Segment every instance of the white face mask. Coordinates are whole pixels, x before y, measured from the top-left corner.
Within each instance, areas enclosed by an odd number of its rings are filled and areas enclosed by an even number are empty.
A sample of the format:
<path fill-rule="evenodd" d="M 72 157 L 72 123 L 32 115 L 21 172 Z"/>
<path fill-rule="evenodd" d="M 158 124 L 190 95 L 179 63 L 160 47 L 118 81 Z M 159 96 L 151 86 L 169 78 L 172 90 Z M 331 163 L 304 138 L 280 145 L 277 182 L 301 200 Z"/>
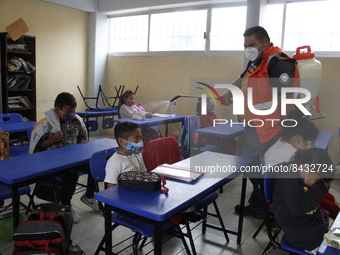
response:
<path fill-rule="evenodd" d="M 245 56 L 248 60 L 253 62 L 254 61 L 257 59 L 258 55 L 262 52 L 263 48 L 262 49 L 261 51 L 257 51 L 259 50 L 255 47 L 249 47 L 244 50 Z"/>
<path fill-rule="evenodd" d="M 259 52 L 257 48 L 255 47 L 249 47 L 244 50 L 245 56 L 248 60 L 253 62 L 254 61 L 255 61 L 258 56 Z"/>

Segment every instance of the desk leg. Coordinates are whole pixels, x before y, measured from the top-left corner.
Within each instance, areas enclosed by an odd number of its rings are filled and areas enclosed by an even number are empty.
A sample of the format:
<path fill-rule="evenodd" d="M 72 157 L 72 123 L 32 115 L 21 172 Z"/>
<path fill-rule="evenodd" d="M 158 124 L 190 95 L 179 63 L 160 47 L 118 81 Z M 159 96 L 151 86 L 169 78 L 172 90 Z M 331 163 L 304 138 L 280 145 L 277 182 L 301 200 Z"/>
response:
<path fill-rule="evenodd" d="M 162 253 L 162 225 L 161 223 L 157 223 L 155 226 L 155 241 L 154 246 L 155 244 L 154 253 L 156 255 L 161 255 Z"/>
<path fill-rule="evenodd" d="M 19 223 L 19 210 L 20 198 L 18 192 L 18 187 L 12 187 L 12 198 L 13 222 L 14 230 L 15 230 Z"/>
<path fill-rule="evenodd" d="M 112 255 L 112 241 L 111 220 L 111 209 L 108 207 L 110 206 L 105 205 L 104 218 L 105 216 L 105 254 L 108 255 Z"/>
<path fill-rule="evenodd" d="M 239 218 L 238 229 L 237 240 L 237 244 L 241 244 L 242 231 L 243 227 L 244 208 L 245 204 L 246 186 L 247 184 L 247 175 L 246 177 L 243 173 L 242 184 L 241 197 L 240 208 L 241 206 L 240 211 Z"/>
<path fill-rule="evenodd" d="M 168 135 L 168 123 L 166 123 L 165 128 L 165 137 L 169 136 Z"/>

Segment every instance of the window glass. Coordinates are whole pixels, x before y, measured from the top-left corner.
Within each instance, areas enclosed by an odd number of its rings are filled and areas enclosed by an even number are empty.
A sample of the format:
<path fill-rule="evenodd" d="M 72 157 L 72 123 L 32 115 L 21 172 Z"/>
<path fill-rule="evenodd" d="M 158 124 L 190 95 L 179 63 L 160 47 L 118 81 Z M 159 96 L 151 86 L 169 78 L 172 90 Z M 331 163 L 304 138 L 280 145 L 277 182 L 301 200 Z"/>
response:
<path fill-rule="evenodd" d="M 110 18 L 109 33 L 109 52 L 143 52 L 147 51 L 148 33 L 148 15 L 137 15 L 135 16 L 120 17 L 114 18 Z"/>
<path fill-rule="evenodd" d="M 211 30 L 210 39 L 210 50 L 243 50 L 243 34 L 245 30 L 246 26 L 246 6 L 240 7 L 216 8 L 212 8 Z"/>
<path fill-rule="evenodd" d="M 296 2 L 287 4 L 286 25 L 284 39 L 284 49 L 295 51 L 297 47 L 307 45 L 311 46 L 312 51 L 340 51 L 340 34 L 339 17 L 340 1 L 335 0 L 333 1 Z"/>
<path fill-rule="evenodd" d="M 269 4 L 271 5 L 267 5 L 265 11 L 263 15 L 263 21 L 264 25 L 263 26 L 267 31 L 272 43 L 276 46 L 282 47 L 281 43 L 282 37 L 283 12 L 284 5 L 282 4 Z"/>
<path fill-rule="evenodd" d="M 205 44 L 204 33 L 206 29 L 207 14 L 207 10 L 197 10 L 193 11 L 188 11 L 164 13 L 151 14 L 150 37 L 150 51 L 182 51 L 205 50 Z"/>

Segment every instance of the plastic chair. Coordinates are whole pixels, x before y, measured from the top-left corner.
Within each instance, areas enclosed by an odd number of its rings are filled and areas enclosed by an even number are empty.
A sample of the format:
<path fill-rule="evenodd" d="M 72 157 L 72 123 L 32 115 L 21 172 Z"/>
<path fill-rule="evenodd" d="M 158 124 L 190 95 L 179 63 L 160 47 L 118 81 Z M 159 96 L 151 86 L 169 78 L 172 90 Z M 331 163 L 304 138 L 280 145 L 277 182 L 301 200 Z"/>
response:
<path fill-rule="evenodd" d="M 310 255 L 310 253 L 297 249 L 290 244 L 286 239 L 284 235 L 283 236 L 280 243 L 276 241 L 278 235 L 281 230 L 280 225 L 273 234 L 271 230 L 272 224 L 271 218 L 271 214 L 275 214 L 274 210 L 270 209 L 269 205 L 273 203 L 274 180 L 274 172 L 265 172 L 263 180 L 260 185 L 263 192 L 264 198 L 265 209 L 266 215 L 265 220 L 267 228 L 267 234 L 270 241 L 265 249 L 262 254 L 267 254 L 273 247 L 278 248 L 284 251 L 290 252 L 295 254 L 306 255 Z"/>
<path fill-rule="evenodd" d="M 137 220 L 125 215 L 113 211 L 111 218 L 113 224 L 111 230 L 112 231 L 120 225 L 132 229 L 136 231 L 133 237 L 132 245 L 134 254 L 138 254 L 138 249 L 144 245 L 147 237 L 153 237 L 154 233 L 154 226 L 150 224 Z M 112 148 L 112 149 L 100 151 L 93 154 L 90 160 L 90 165 L 91 173 L 96 182 L 96 192 L 99 192 L 99 183 L 104 181 L 105 177 L 105 169 L 106 163 L 108 158 L 118 150 L 118 148 Z M 181 239 L 187 252 L 187 254 L 191 254 L 181 229 L 177 223 L 176 227 L 179 234 L 175 236 L 182 238 Z M 105 234 L 95 253 L 95 255 L 99 254 L 100 251 L 104 251 Z M 163 226 L 163 230 L 165 231 L 175 225 L 172 221 L 167 221 Z M 104 216 L 104 208 L 102 203 L 98 202 L 101 214 Z M 139 247 L 139 241 L 144 237 L 143 243 Z"/>
<path fill-rule="evenodd" d="M 21 202 L 20 201 L 20 205 L 24 207 L 27 211 L 31 211 L 30 206 L 31 205 L 32 205 L 34 209 L 35 205 L 34 204 L 33 198 L 30 193 L 31 193 L 31 191 L 30 186 L 25 186 L 20 188 L 19 187 L 18 192 L 19 196 L 27 195 L 28 196 L 30 201 L 29 204 L 30 205 L 26 205 Z M 9 199 L 13 198 L 12 197 L 12 192 L 10 188 L 2 185 L 0 185 L 0 205 L 4 200 Z M 4 211 L 8 210 L 11 204 L 5 209 Z"/>
<path fill-rule="evenodd" d="M 22 117 L 23 116 L 18 113 L 12 113 L 8 114 L 0 114 L 0 124 L 3 124 L 18 123 L 23 121 Z M 29 145 L 19 145 L 15 146 L 11 146 L 10 149 L 10 157 L 14 157 L 27 154 L 29 153 Z M 33 129 L 32 127 L 31 129 L 27 131 L 27 135 L 29 141 L 30 140 L 30 136 Z"/>
<path fill-rule="evenodd" d="M 18 113 L 10 113 L 8 114 L 0 114 L 0 124 L 13 123 L 23 122 L 22 121 L 22 115 L 21 115 Z"/>

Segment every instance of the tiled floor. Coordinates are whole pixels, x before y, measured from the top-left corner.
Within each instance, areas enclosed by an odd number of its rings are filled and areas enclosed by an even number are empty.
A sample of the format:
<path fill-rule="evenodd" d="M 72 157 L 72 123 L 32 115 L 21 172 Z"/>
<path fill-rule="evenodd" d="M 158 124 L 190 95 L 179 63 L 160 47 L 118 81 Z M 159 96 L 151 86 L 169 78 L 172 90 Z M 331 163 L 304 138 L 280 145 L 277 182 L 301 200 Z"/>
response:
<path fill-rule="evenodd" d="M 244 221 L 241 246 L 236 244 L 236 236 L 229 234 L 230 242 L 226 243 L 222 232 L 214 230 L 208 228 L 206 234 L 202 235 L 200 225 L 193 230 L 196 250 L 198 254 L 207 255 L 216 255 L 239 254 L 246 255 L 250 254 L 254 255 L 261 254 L 268 241 L 265 228 L 263 228 L 255 240 L 252 236 L 262 221 L 257 219 L 245 216 Z M 93 255 L 104 233 L 104 222 L 103 218 L 100 214 L 93 211 L 79 200 L 83 192 L 74 195 L 72 202 L 73 208 L 83 217 L 81 222 L 73 225 L 72 239 L 77 242 L 87 255 Z M 219 194 L 218 205 L 224 220 L 226 227 L 237 230 L 238 216 L 234 211 L 234 207 L 240 200 L 241 179 L 237 178 L 224 187 L 224 192 Z M 163 245 L 163 254 L 167 255 L 186 254 L 180 239 L 172 238 Z M 118 227 L 113 233 L 113 243 L 116 243 L 125 237 L 133 234 L 132 230 L 122 227 Z M 12 242 L 4 240 L 0 238 L 0 254 L 4 255 L 8 255 L 12 254 L 13 246 Z M 338 200 L 338 205 L 340 201 L 340 181 L 336 180 L 333 183 L 330 191 Z M 113 249 L 116 252 L 123 250 L 118 254 L 132 254 L 132 248 L 126 249 L 122 248 L 131 243 L 131 239 Z M 148 254 L 152 248 L 152 242 L 142 249 L 139 254 Z M 268 254 L 289 254 L 278 250 L 272 250 Z M 247 196 L 248 198 L 252 189 L 248 180 Z M 86 180 L 86 176 L 81 176 L 82 181 Z M 40 203 L 37 199 L 36 203 Z"/>

